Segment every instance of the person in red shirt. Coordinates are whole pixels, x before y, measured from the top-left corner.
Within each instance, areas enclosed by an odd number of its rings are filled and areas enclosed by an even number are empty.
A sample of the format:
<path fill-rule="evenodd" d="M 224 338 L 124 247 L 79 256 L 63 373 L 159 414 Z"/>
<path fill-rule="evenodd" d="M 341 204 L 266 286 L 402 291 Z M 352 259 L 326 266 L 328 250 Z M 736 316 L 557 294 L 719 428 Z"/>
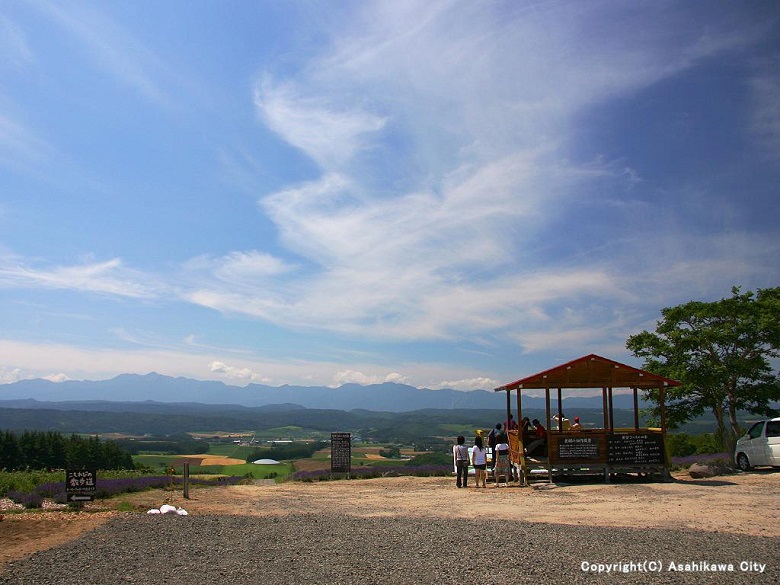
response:
<path fill-rule="evenodd" d="M 546 440 L 547 434 L 545 429 L 537 418 L 532 421 L 535 428 L 534 440 L 528 445 L 525 451 L 525 455 L 532 455 L 538 448 L 542 447 L 542 455 L 546 454 Z"/>

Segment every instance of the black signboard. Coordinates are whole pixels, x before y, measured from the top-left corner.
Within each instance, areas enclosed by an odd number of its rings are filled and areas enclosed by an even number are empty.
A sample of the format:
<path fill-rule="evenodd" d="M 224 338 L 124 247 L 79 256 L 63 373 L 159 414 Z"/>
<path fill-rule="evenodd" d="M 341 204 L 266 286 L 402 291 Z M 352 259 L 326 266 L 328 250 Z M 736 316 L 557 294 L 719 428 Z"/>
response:
<path fill-rule="evenodd" d="M 66 470 L 66 493 L 92 493 L 96 491 L 96 478 L 97 472 L 94 470 Z"/>
<path fill-rule="evenodd" d="M 659 433 L 652 434 L 623 434 L 611 435 L 607 436 L 608 453 L 607 462 L 612 465 L 629 464 L 633 465 L 652 464 L 664 464 L 664 451 L 663 436 Z"/>
<path fill-rule="evenodd" d="M 558 443 L 558 457 L 561 459 L 597 459 L 599 455 L 599 440 L 597 437 L 577 436 L 579 437 L 561 437 Z"/>
<path fill-rule="evenodd" d="M 331 433 L 331 472 L 342 473 L 349 473 L 351 470 L 351 437 L 350 433 Z"/>

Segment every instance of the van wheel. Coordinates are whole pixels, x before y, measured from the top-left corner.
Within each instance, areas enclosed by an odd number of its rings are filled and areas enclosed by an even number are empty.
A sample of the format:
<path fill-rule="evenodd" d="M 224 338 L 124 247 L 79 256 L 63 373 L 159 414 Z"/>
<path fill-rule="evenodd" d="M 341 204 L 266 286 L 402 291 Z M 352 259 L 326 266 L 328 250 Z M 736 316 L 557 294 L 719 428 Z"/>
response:
<path fill-rule="evenodd" d="M 737 465 L 740 470 L 745 471 L 750 471 L 751 467 L 748 457 L 744 453 L 740 453 L 737 457 Z"/>

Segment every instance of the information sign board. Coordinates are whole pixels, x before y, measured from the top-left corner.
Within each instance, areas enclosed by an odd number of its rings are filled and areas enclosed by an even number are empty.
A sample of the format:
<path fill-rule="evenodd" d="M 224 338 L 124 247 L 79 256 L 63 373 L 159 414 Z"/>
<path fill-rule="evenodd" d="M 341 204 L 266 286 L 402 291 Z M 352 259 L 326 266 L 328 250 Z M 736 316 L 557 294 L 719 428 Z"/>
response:
<path fill-rule="evenodd" d="M 599 441 L 598 437 L 579 436 L 577 437 L 561 437 L 558 443 L 558 457 L 561 459 L 597 459 L 599 456 Z"/>
<path fill-rule="evenodd" d="M 331 433 L 331 472 L 340 473 L 349 473 L 351 470 L 351 437 L 350 433 L 336 432 L 338 433 Z"/>
<path fill-rule="evenodd" d="M 659 432 L 649 434 L 616 434 L 607 436 L 608 454 L 608 464 L 616 465 L 625 464 L 639 465 L 646 464 L 664 464 L 664 452 L 663 437 Z"/>

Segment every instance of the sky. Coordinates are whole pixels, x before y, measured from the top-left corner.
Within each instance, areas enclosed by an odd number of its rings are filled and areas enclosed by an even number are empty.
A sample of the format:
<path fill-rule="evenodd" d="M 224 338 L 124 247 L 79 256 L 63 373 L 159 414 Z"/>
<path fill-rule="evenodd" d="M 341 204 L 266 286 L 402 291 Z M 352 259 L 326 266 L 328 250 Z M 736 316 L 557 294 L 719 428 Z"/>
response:
<path fill-rule="evenodd" d="M 643 1 L 224 1 L 154 0 L 74 2 L 0 0 L 0 384 L 29 378 L 102 380 L 124 373 L 157 373 L 232 384 L 307 385 L 396 382 L 427 388 L 489 389 L 591 353 L 641 367 L 625 347 L 627 337 L 655 327 L 663 307 L 728 297 L 735 285 L 747 290 L 780 286 L 780 6 L 777 2 Z"/>

